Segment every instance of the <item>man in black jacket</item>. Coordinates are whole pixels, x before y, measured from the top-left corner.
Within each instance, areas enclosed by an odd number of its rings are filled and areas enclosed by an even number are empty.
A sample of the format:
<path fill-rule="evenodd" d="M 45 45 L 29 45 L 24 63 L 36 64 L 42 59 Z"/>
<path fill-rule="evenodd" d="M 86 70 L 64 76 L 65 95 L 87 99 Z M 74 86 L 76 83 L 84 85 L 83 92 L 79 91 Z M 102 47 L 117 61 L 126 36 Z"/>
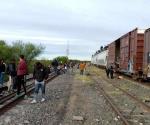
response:
<path fill-rule="evenodd" d="M 37 102 L 37 98 L 39 90 L 40 88 L 42 92 L 42 97 L 41 102 L 45 101 L 45 81 L 48 77 L 48 74 L 46 68 L 39 62 L 38 61 L 35 65 L 33 75 L 33 77 L 35 81 L 35 96 L 31 103 L 36 103 Z"/>
<path fill-rule="evenodd" d="M 6 68 L 6 67 L 2 59 L 0 61 L 0 86 L 3 86 L 4 80 L 4 76 Z"/>
<path fill-rule="evenodd" d="M 55 59 L 52 61 L 52 65 L 56 74 L 58 74 L 58 69 L 57 69 L 59 65 L 58 61 Z"/>
<path fill-rule="evenodd" d="M 114 78 L 113 73 L 114 75 L 114 69 L 113 64 L 111 64 L 109 70 L 111 79 L 113 79 Z"/>
<path fill-rule="evenodd" d="M 7 82 L 8 90 L 10 91 L 11 90 L 15 90 L 16 88 L 16 84 L 17 80 L 16 82 L 17 76 L 17 74 L 15 61 L 13 58 L 11 61 L 7 66 L 6 72 L 9 76 L 9 81 Z"/>

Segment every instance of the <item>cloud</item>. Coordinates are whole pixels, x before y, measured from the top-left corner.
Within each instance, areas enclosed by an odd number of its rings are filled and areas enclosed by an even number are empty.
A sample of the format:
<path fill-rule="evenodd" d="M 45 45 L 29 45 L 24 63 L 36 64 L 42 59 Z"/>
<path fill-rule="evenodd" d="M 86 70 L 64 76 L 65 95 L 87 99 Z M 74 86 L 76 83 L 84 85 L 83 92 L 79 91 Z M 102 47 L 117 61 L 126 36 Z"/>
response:
<path fill-rule="evenodd" d="M 144 28 L 148 28 L 150 20 L 150 14 L 149 7 L 150 1 L 144 0 L 128 0 L 124 1 L 116 0 L 110 1 L 112 0 L 43 0 L 45 1 L 37 0 L 7 0 L 1 1 L 0 8 L 0 39 L 5 39 L 10 43 L 15 40 L 19 39 L 25 41 L 25 42 L 30 41 L 34 43 L 41 43 L 46 46 L 45 52 L 41 56 L 50 57 L 46 55 L 52 56 L 50 58 L 55 57 L 53 56 L 64 54 L 67 41 L 69 41 L 70 45 L 70 58 L 77 58 L 90 59 L 91 55 L 102 45 L 106 45 L 124 34 L 130 30 L 134 29 L 136 27 Z M 46 51 L 50 49 L 52 51 Z"/>

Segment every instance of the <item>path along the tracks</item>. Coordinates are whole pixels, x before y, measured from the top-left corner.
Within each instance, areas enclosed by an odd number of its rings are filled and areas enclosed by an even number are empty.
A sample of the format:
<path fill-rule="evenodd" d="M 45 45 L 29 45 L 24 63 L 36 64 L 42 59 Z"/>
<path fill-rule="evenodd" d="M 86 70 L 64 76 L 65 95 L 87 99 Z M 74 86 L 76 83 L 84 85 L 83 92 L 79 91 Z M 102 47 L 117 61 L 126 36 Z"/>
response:
<path fill-rule="evenodd" d="M 9 110 L 1 116 L 0 117 L 0 125 L 55 125 L 122 125 L 123 123 L 118 119 L 116 114 L 115 114 L 102 95 L 102 93 L 95 88 L 95 82 L 87 75 L 80 75 L 78 70 L 77 70 L 73 73 L 67 73 L 59 76 L 53 80 L 49 82 L 46 86 L 46 101 L 41 103 L 42 102 L 39 102 L 35 104 L 30 104 L 30 103 L 32 99 L 28 98 L 28 99 L 22 101 L 14 107 L 13 108 Z"/>

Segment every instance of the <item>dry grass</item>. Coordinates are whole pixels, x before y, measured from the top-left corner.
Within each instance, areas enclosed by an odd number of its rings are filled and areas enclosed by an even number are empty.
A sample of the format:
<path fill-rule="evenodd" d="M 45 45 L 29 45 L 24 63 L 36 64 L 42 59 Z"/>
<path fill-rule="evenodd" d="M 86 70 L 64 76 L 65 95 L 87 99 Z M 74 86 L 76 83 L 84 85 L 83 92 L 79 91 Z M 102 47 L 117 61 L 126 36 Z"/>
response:
<path fill-rule="evenodd" d="M 90 85 L 94 84 L 94 83 L 89 76 L 77 74 L 75 76 L 76 81 L 77 80 L 78 80 L 82 81 L 83 84 Z"/>

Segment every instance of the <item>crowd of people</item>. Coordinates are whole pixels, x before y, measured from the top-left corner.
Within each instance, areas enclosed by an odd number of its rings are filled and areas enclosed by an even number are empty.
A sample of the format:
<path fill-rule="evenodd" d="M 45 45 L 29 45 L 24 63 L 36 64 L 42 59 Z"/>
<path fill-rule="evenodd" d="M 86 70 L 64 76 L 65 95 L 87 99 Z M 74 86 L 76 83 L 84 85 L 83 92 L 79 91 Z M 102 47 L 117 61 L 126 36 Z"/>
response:
<path fill-rule="evenodd" d="M 12 92 L 12 91 L 16 92 L 16 97 L 19 97 L 20 95 L 21 88 L 23 88 L 25 94 L 25 98 L 28 98 L 26 87 L 26 76 L 28 73 L 27 63 L 26 63 L 24 55 L 20 55 L 18 65 L 16 65 L 16 60 L 12 59 L 7 65 L 4 63 L 3 59 L 0 60 L 0 96 L 3 96 L 4 93 L 2 93 L 6 91 L 8 92 Z M 49 72 L 45 66 L 40 62 L 36 62 L 34 66 L 33 74 L 34 84 L 35 82 L 34 96 L 33 101 L 32 99 L 31 103 L 36 103 L 39 91 L 41 88 L 42 95 L 41 102 L 45 101 L 45 84 L 48 77 Z M 55 58 L 50 65 L 52 66 L 54 71 L 57 75 L 60 74 L 60 68 L 64 70 L 61 70 L 63 73 L 69 72 L 68 71 L 73 73 L 74 71 L 75 66 L 80 70 L 80 74 L 83 75 L 85 70 L 86 65 L 87 64 L 83 62 L 79 63 L 71 62 L 63 64 L 59 63 Z M 4 84 L 4 79 L 5 74 L 7 74 L 9 79 L 7 83 L 8 84 Z"/>
<path fill-rule="evenodd" d="M 19 62 L 17 66 L 16 65 L 15 60 L 13 59 L 6 65 L 2 59 L 0 61 L 0 91 L 1 89 L 0 94 L 3 95 L 3 89 L 6 89 L 6 87 L 8 91 L 15 91 L 17 92 L 16 96 L 19 96 L 21 88 L 22 85 L 26 96 L 25 78 L 25 74 L 26 76 L 28 72 L 27 71 L 27 66 L 26 62 L 24 58 L 24 55 L 20 55 L 19 60 Z M 4 78 L 5 78 L 4 76 L 6 73 L 9 77 L 9 81 L 8 79 L 7 85 L 4 85 Z"/>
<path fill-rule="evenodd" d="M 2 97 L 4 93 L 7 89 L 7 92 L 15 91 L 16 93 L 16 97 L 19 97 L 20 95 L 21 88 L 23 88 L 25 95 L 25 96 L 23 97 L 28 98 L 26 87 L 26 75 L 28 74 L 28 70 L 26 61 L 25 60 L 24 55 L 20 55 L 19 62 L 17 66 L 16 65 L 15 60 L 13 59 L 6 65 L 3 60 L 0 60 L 0 94 Z M 48 71 L 44 65 L 42 63 L 38 62 L 37 61 L 34 67 L 33 74 L 34 84 L 35 82 L 35 88 L 34 93 L 35 91 L 35 96 L 32 102 L 30 103 L 35 103 L 40 89 L 42 90 L 42 97 L 41 102 L 45 101 L 45 96 L 44 98 L 45 92 L 45 82 L 48 77 Z M 4 86 L 4 75 L 7 74 L 9 78 L 8 82 Z"/>

